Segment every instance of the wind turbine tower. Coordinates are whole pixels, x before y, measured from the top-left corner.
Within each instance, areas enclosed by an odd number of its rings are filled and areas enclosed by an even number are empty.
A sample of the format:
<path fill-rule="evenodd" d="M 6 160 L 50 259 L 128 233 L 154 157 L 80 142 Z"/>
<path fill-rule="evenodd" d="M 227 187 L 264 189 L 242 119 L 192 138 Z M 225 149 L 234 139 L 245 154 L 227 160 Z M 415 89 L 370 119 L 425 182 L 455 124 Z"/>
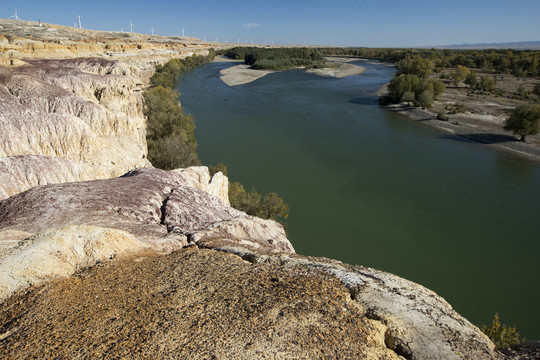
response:
<path fill-rule="evenodd" d="M 185 28 L 182 28 L 182 37 L 185 37 Z"/>
<path fill-rule="evenodd" d="M 131 21 L 130 19 L 130 33 L 134 32 L 132 31 L 134 26 L 135 26 Z"/>
<path fill-rule="evenodd" d="M 78 17 L 79 28 L 82 29 L 81 21 L 81 17 L 79 14 Z"/>
<path fill-rule="evenodd" d="M 152 36 L 154 36 L 155 32 L 153 27 L 152 26 L 151 31 Z"/>
<path fill-rule="evenodd" d="M 15 12 L 13 16 L 10 17 L 13 18 L 15 19 L 13 20 L 22 20 L 18 17 L 17 10 L 16 8 L 15 11 Z"/>

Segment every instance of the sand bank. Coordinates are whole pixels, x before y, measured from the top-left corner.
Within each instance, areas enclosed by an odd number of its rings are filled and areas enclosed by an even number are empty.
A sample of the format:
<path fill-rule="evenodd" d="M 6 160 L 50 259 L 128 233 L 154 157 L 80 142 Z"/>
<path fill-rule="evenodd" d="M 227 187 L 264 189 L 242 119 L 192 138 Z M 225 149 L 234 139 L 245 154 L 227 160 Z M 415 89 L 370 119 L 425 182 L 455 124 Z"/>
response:
<path fill-rule="evenodd" d="M 234 86 L 244 84 L 251 82 L 268 74 L 276 72 L 269 70 L 259 70 L 251 69 L 249 65 L 238 65 L 228 68 L 224 69 L 220 71 L 220 78 L 223 82 L 229 86 Z"/>
<path fill-rule="evenodd" d="M 337 78 L 342 78 L 354 75 L 362 74 L 367 68 L 357 65 L 345 63 L 338 63 L 338 67 L 333 67 L 318 69 L 311 69 L 307 70 L 307 72 L 316 74 L 322 76 L 329 76 Z"/>

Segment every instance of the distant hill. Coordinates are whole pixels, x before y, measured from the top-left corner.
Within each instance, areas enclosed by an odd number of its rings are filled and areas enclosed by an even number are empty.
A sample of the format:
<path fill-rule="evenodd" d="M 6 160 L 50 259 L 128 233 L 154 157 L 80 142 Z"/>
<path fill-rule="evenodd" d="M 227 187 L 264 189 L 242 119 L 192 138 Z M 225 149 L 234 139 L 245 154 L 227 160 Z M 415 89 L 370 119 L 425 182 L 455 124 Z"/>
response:
<path fill-rule="evenodd" d="M 490 43 L 468 44 L 455 44 L 444 46 L 438 46 L 434 48 L 447 49 L 507 49 L 530 50 L 540 50 L 540 41 L 524 41 L 522 42 L 517 42 L 495 43 Z"/>

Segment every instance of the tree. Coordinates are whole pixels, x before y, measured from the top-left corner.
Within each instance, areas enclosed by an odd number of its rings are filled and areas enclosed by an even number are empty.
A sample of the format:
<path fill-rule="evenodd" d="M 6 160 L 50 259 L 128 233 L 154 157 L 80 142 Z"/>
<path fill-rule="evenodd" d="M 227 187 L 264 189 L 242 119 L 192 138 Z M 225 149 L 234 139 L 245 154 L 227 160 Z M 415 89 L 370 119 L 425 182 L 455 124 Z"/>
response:
<path fill-rule="evenodd" d="M 432 90 L 428 89 L 427 89 L 420 93 L 417 100 L 417 104 L 423 108 L 429 108 L 431 107 L 433 103 L 434 98 L 433 100 L 434 95 Z"/>
<path fill-rule="evenodd" d="M 505 123 L 504 129 L 508 131 L 513 131 L 513 133 L 521 136 L 520 141 L 524 142 L 527 135 L 534 135 L 539 133 L 540 129 L 540 105 L 519 105 L 512 113 Z"/>
<path fill-rule="evenodd" d="M 433 71 L 433 63 L 431 60 L 423 58 L 419 56 L 413 57 L 408 56 L 404 59 L 400 61 L 396 64 L 398 71 L 402 74 L 409 74 L 416 75 L 423 78 L 427 78 Z"/>
<path fill-rule="evenodd" d="M 195 125 L 193 117 L 188 115 L 184 114 L 182 109 L 178 100 L 179 93 L 173 89 L 157 86 L 144 92 L 145 107 L 143 112 L 147 119 L 147 129 L 148 159 L 154 166 L 163 169 L 169 170 L 181 167 L 186 167 L 201 164 L 196 152 L 198 144 L 194 136 Z"/>
<path fill-rule="evenodd" d="M 457 87 L 461 81 L 465 80 L 470 71 L 466 66 L 458 65 L 457 66 L 455 73 L 454 71 L 453 78 L 453 85 Z"/>
<path fill-rule="evenodd" d="M 409 106 L 410 105 L 415 101 L 415 93 L 411 91 L 405 91 L 402 96 L 401 99 L 402 102 L 407 102 Z"/>
<path fill-rule="evenodd" d="M 465 84 L 472 88 L 476 87 L 477 83 L 477 79 L 476 72 L 474 71 L 470 71 L 467 75 L 464 82 L 465 82 Z"/>
<path fill-rule="evenodd" d="M 485 91 L 493 91 L 496 87 L 496 79 L 492 78 L 491 77 L 487 75 L 483 75 L 480 79 L 480 83 L 478 84 L 481 89 Z"/>

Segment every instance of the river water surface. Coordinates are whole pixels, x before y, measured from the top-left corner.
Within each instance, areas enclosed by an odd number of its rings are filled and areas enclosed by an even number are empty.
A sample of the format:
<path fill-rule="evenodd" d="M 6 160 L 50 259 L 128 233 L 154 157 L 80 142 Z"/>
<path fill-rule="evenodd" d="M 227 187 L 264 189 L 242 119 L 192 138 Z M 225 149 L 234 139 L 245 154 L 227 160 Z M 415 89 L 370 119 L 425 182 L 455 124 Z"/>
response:
<path fill-rule="evenodd" d="M 441 132 L 378 106 L 376 91 L 390 79 L 395 68 L 363 61 L 357 63 L 368 68 L 365 73 L 341 79 L 322 77 L 297 70 L 272 74 L 245 85 L 229 87 L 219 80 L 219 70 L 236 64 L 215 62 L 183 75 L 178 86 L 185 111 L 195 116 L 200 156 L 204 164 L 226 163 L 231 181 L 239 181 L 248 189 L 279 193 L 290 206 L 288 237 L 299 254 L 329 257 L 390 272 L 426 286 L 445 298 L 458 312 L 477 325 L 489 323 L 498 311 L 504 324 L 516 325 L 521 334 L 530 339 L 540 339 L 540 235 L 540 166 L 480 145 L 454 139 Z"/>

